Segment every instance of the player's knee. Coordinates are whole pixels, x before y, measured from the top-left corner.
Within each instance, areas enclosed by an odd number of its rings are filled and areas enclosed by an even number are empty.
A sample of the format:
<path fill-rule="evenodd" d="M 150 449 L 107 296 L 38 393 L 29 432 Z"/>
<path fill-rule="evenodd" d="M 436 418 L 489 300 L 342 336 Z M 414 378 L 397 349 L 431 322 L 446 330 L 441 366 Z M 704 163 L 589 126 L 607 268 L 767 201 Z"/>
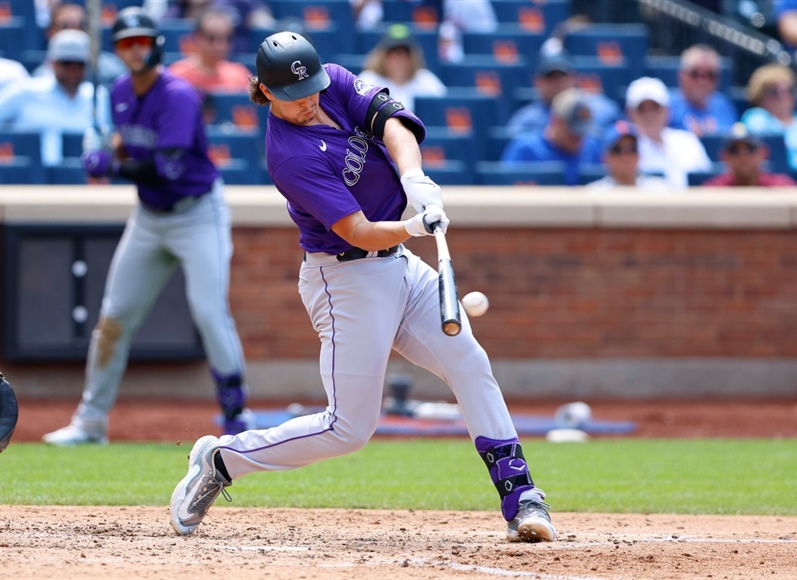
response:
<path fill-rule="evenodd" d="M 363 420 L 348 422 L 339 418 L 335 426 L 335 431 L 338 435 L 340 444 L 343 448 L 343 453 L 351 453 L 362 449 L 368 442 L 376 430 L 377 425 L 377 421 L 371 421 Z"/>
<path fill-rule="evenodd" d="M 115 351 L 116 345 L 123 332 L 122 324 L 117 320 L 113 318 L 102 316 L 94 330 L 94 335 L 96 340 L 97 362 L 99 367 L 105 367 L 110 361 Z"/>

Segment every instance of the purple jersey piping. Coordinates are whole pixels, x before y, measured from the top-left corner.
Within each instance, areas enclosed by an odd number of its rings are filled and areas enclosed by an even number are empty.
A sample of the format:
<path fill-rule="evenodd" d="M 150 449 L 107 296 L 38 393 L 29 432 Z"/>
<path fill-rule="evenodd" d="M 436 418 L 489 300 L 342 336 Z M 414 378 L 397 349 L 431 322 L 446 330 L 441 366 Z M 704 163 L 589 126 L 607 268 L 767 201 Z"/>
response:
<path fill-rule="evenodd" d="M 319 270 L 324 283 L 325 292 L 328 298 L 329 309 L 329 313 L 332 320 L 332 346 L 333 350 L 332 361 L 332 410 L 331 412 L 332 420 L 328 428 L 315 432 L 277 442 L 261 447 L 255 449 L 241 450 L 226 446 L 220 446 L 220 449 L 225 449 L 243 455 L 267 449 L 287 443 L 315 436 L 334 431 L 334 425 L 337 421 L 336 412 L 335 356 L 336 349 L 335 336 L 335 317 L 333 311 L 332 298 L 328 288 L 328 284 L 324 274 L 324 268 L 322 265 Z"/>

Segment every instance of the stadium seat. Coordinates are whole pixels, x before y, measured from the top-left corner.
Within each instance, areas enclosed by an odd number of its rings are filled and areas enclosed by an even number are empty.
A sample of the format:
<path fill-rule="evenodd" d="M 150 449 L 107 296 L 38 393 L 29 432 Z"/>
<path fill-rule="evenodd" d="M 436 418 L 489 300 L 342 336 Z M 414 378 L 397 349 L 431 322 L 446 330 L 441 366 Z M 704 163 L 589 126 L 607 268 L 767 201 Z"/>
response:
<path fill-rule="evenodd" d="M 511 63 L 500 62 L 493 55 L 471 55 L 466 57 L 460 62 L 443 64 L 441 71 L 441 79 L 450 89 L 449 94 L 458 96 L 460 86 L 475 89 L 477 93 L 496 99 L 496 108 L 497 116 L 495 124 L 501 124 L 507 121 L 509 116 L 513 111 L 512 107 L 514 90 L 520 86 L 531 86 L 533 79 L 533 71 L 526 58 L 519 58 L 517 62 Z"/>
<path fill-rule="evenodd" d="M 2 143 L 0 143 L 0 185 L 20 184 L 21 185 L 38 184 L 43 183 L 41 176 L 41 168 L 34 168 L 33 164 L 30 158 L 26 157 L 3 158 L 2 153 Z"/>
<path fill-rule="evenodd" d="M 2 183 L 45 183 L 42 172 L 40 133 L 8 130 L 1 130 L 0 135 L 0 165 L 5 167 Z M 15 181 L 14 173 L 8 168 L 19 168 L 19 181 Z"/>
<path fill-rule="evenodd" d="M 680 68 L 680 56 L 649 56 L 645 57 L 644 75 L 661 79 L 669 88 L 674 88 L 678 86 L 678 72 Z M 727 58 L 721 58 L 721 75 L 718 89 L 724 92 L 730 87 L 734 73 L 732 60 Z"/>
<path fill-rule="evenodd" d="M 532 162 L 521 164 L 506 165 L 500 162 L 493 162 L 483 161 L 476 164 L 476 185 L 502 185 L 506 186 L 517 185 L 565 185 L 564 170 L 564 164 L 560 162 Z"/>
<path fill-rule="evenodd" d="M 701 186 L 706 181 L 711 178 L 720 174 L 724 171 L 724 165 L 721 163 L 713 163 L 711 169 L 706 171 L 692 172 L 687 174 L 688 186 L 691 187 Z"/>
<path fill-rule="evenodd" d="M 185 19 L 173 19 L 164 19 L 159 22 L 159 31 L 163 35 L 165 43 L 163 49 L 165 53 L 179 53 L 183 55 L 190 54 L 193 50 L 193 37 L 192 39 L 194 25 L 193 21 Z"/>
<path fill-rule="evenodd" d="M 623 102 L 626 89 L 633 79 L 626 60 L 625 56 L 615 63 L 604 63 L 598 57 L 590 56 L 575 56 L 571 59 L 576 75 L 576 83 L 578 87 L 587 92 L 602 93 L 619 104 Z"/>
<path fill-rule="evenodd" d="M 484 141 L 484 148 L 483 146 L 484 155 L 482 159 L 486 161 L 500 161 L 503 152 L 512 137 L 508 130 L 502 125 L 490 127 L 487 132 L 483 137 Z"/>
<path fill-rule="evenodd" d="M 478 135 L 486 135 L 489 128 L 498 124 L 499 103 L 497 99 L 481 94 L 475 89 L 460 89 L 448 96 L 442 97 L 416 97 L 415 104 L 415 113 L 428 126 L 446 127 L 455 134 L 467 134 L 472 132 Z"/>
<path fill-rule="evenodd" d="M 220 171 L 225 183 L 239 185 L 258 185 L 263 183 L 262 166 L 265 155 L 263 137 L 259 130 L 248 131 L 232 130 L 215 126 L 208 126 L 207 131 L 209 146 L 208 153 Z"/>
<path fill-rule="evenodd" d="M 80 158 L 70 157 L 62 160 L 59 164 L 45 168 L 46 179 L 46 183 L 53 185 L 82 185 L 88 183 L 88 178 L 82 167 Z"/>
<path fill-rule="evenodd" d="M 649 33 L 647 27 L 642 24 L 602 24 L 593 24 L 571 31 L 565 36 L 564 47 L 571 56 L 589 56 L 596 57 L 605 64 L 618 64 L 624 57 L 632 78 L 637 78 L 643 75 L 649 44 Z"/>
<path fill-rule="evenodd" d="M 352 11 L 349 0 L 269 0 L 268 4 L 271 8 L 273 14 L 276 20 L 289 19 L 297 19 L 302 21 L 310 34 L 317 30 L 323 30 L 335 24 L 339 25 L 351 22 L 352 16 Z"/>
<path fill-rule="evenodd" d="M 80 158 L 82 154 L 82 150 L 83 132 L 66 132 L 62 134 L 62 158 Z"/>
<path fill-rule="evenodd" d="M 579 174 L 578 183 L 583 186 L 603 178 L 607 173 L 606 169 L 603 165 L 597 164 L 591 164 L 589 165 L 585 165 L 579 168 Z"/>
<path fill-rule="evenodd" d="M 355 35 L 338 23 L 332 22 L 325 28 L 309 29 L 303 34 L 316 49 L 322 62 L 335 62 L 335 56 L 339 53 L 355 53 Z M 251 28 L 249 35 L 251 45 L 256 48 L 260 45 L 265 38 L 277 31 L 266 28 Z M 241 55 L 242 57 L 252 59 L 246 66 L 253 66 L 253 55 Z"/>
<path fill-rule="evenodd" d="M 206 123 L 214 125 L 224 125 L 233 126 L 242 130 L 265 129 L 265 118 L 268 112 L 268 107 L 254 104 L 250 100 L 247 92 L 231 92 L 219 91 L 210 93 L 205 97 Z"/>
<path fill-rule="evenodd" d="M 383 21 L 393 23 L 411 23 L 420 28 L 435 29 L 440 21 L 440 14 L 437 6 L 427 3 L 410 2 L 406 0 L 383 0 Z"/>
<path fill-rule="evenodd" d="M 14 60 L 21 60 L 21 57 L 28 44 L 28 37 L 25 26 L 26 20 L 21 17 L 10 17 L 0 23 L 0 56 Z"/>
<path fill-rule="evenodd" d="M 426 137 L 421 146 L 424 162 L 424 167 L 441 164 L 450 161 L 462 161 L 471 169 L 479 159 L 478 153 L 480 148 L 473 142 L 476 137 L 472 134 L 464 135 L 452 132 L 445 128 L 437 127 L 428 127 Z"/>
<path fill-rule="evenodd" d="M 571 16 L 572 11 L 571 0 L 547 0 L 543 2 L 531 2 L 527 0 L 492 0 L 497 19 L 502 24 L 517 24 L 529 32 L 542 34 L 547 37 L 551 34 L 557 24 Z"/>
<path fill-rule="evenodd" d="M 496 32 L 472 32 L 464 31 L 463 36 L 463 48 L 465 55 L 490 54 L 498 61 L 504 63 L 516 63 L 518 59 L 525 58 L 531 67 L 535 67 L 538 53 L 546 38 L 544 34 L 530 32 L 521 28 L 517 25 L 504 24 Z"/>
<path fill-rule="evenodd" d="M 433 164 L 428 164 L 424 161 L 424 172 L 434 181 L 441 186 L 448 185 L 474 185 L 474 179 L 473 166 L 457 160 Z"/>

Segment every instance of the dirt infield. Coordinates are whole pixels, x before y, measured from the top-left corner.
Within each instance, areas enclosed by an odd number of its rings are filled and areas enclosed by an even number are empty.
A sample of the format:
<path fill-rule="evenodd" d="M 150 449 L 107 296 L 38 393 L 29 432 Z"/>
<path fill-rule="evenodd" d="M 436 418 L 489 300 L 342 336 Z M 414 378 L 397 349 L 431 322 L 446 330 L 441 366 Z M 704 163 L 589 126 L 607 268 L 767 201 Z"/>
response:
<path fill-rule="evenodd" d="M 217 505 L 194 536 L 186 538 L 176 536 L 168 525 L 167 507 L 87 507 L 0 506 L 0 568 L 8 578 L 183 578 L 205 576 L 240 579 L 351 578 L 427 579 L 436 578 L 551 578 L 555 579 L 618 578 L 646 579 L 747 578 L 795 579 L 797 574 L 797 517 L 552 513 L 561 538 L 552 544 L 510 544 L 504 540 L 502 518 L 495 512 L 459 512 L 344 510 L 245 509 Z M 591 402 L 594 418 L 636 421 L 638 437 L 797 437 L 797 400 L 755 401 L 721 401 Z M 121 400 L 111 415 L 111 440 L 143 440 L 190 441 L 215 429 L 212 419 L 217 411 L 212 403 L 179 401 L 151 403 Z M 38 441 L 42 434 L 67 422 L 75 401 L 24 401 L 20 402 L 20 424 L 13 441 Z M 554 411 L 558 402 L 522 406 L 522 411 L 545 415 Z M 509 403 L 514 411 L 522 405 Z M 4 472 L 4 485 L 11 480 Z"/>

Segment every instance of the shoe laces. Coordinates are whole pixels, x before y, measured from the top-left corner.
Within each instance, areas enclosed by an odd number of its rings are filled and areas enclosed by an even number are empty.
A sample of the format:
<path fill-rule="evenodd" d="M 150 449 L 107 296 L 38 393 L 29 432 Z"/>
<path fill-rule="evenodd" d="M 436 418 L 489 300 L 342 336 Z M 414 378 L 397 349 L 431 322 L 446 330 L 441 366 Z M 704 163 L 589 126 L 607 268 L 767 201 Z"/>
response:
<path fill-rule="evenodd" d="M 203 486 L 192 505 L 191 506 L 193 512 L 198 512 L 202 514 L 206 513 L 217 497 L 221 493 L 227 502 L 231 502 L 232 498 L 226 490 L 223 481 L 214 476 L 212 469 L 202 478 Z"/>
<path fill-rule="evenodd" d="M 522 518 L 521 514 L 525 515 L 528 513 L 533 513 L 541 516 L 550 521 L 550 516 L 547 510 L 550 509 L 551 506 L 543 501 L 529 499 L 527 500 L 521 500 L 518 505 L 518 519 Z"/>

